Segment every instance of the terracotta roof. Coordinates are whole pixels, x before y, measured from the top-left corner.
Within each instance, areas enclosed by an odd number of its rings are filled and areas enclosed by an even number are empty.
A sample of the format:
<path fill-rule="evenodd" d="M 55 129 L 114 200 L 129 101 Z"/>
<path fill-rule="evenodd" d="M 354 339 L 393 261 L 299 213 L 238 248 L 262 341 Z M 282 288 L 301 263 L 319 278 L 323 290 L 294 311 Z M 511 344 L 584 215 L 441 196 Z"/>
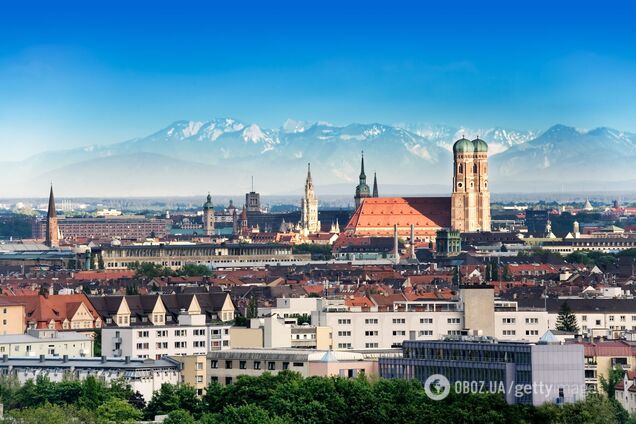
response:
<path fill-rule="evenodd" d="M 123 278 L 131 278 L 135 275 L 135 271 L 129 270 L 110 270 L 108 271 L 82 271 L 76 272 L 73 276 L 73 280 L 111 280 Z"/>
<path fill-rule="evenodd" d="M 438 229 L 451 226 L 451 197 L 385 197 L 383 198 L 368 198 L 364 199 L 346 226 L 346 231 L 359 235 L 393 235 L 393 227 L 397 224 L 399 234 L 406 234 L 410 233 L 410 225 L 414 224 L 416 236 L 433 236 Z"/>
<path fill-rule="evenodd" d="M 25 304 L 26 322 L 35 322 L 38 328 L 47 328 L 50 321 L 52 320 L 56 322 L 56 329 L 62 329 L 62 322 L 66 319 L 70 320 L 83 302 L 95 320 L 99 316 L 92 304 L 84 294 L 75 294 L 71 295 L 58 295 L 42 296 L 38 295 L 34 296 L 16 296 L 9 298 L 14 301 Z"/>

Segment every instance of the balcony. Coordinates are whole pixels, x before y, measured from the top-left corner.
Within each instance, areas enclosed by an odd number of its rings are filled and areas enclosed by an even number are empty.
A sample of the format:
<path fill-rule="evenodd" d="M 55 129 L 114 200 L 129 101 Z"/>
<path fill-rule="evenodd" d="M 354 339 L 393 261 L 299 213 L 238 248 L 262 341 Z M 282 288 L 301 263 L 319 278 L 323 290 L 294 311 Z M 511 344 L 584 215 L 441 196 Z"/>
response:
<path fill-rule="evenodd" d="M 316 340 L 314 339 L 300 339 L 298 340 L 292 340 L 291 343 L 291 347 L 296 348 L 302 347 L 303 348 L 315 348 L 316 346 Z"/>
<path fill-rule="evenodd" d="M 121 344 L 122 342 L 122 338 L 118 336 L 112 338 L 112 343 L 115 344 Z"/>

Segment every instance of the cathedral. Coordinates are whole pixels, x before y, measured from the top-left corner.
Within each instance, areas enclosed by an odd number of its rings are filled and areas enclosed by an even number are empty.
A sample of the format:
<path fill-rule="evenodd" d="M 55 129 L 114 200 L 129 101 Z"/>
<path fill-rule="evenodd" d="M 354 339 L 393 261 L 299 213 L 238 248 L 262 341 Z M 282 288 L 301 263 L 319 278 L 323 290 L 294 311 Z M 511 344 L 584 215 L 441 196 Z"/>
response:
<path fill-rule="evenodd" d="M 364 158 L 361 166 L 360 183 L 356 189 L 356 210 L 345 228 L 344 235 L 350 237 L 392 237 L 396 228 L 400 237 L 410 238 L 412 226 L 416 240 L 423 242 L 434 241 L 437 231 L 446 228 L 463 232 L 490 231 L 490 195 L 488 189 L 488 145 L 479 138 L 471 141 L 463 137 L 453 145 L 453 185 L 451 197 L 377 197 L 377 181 L 374 182 L 373 195 L 370 195 L 364 171 Z"/>

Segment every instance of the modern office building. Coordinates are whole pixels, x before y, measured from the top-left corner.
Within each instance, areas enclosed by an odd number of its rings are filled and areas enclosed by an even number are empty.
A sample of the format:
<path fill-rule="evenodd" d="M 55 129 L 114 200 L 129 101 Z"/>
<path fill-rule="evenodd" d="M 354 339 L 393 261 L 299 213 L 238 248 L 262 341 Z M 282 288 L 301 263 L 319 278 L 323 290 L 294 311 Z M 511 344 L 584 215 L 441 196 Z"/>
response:
<path fill-rule="evenodd" d="M 417 379 L 425 384 L 430 377 L 443 376 L 450 384 L 450 389 L 461 393 L 484 392 L 501 393 L 509 404 L 540 405 L 547 402 L 561 403 L 569 403 L 584 399 L 586 391 L 584 376 L 584 363 L 583 346 L 578 344 L 537 344 L 514 342 L 498 342 L 494 339 L 485 337 L 459 337 L 436 341 L 405 341 L 403 345 L 403 357 L 381 358 L 379 362 L 380 375 L 385 378 Z"/>

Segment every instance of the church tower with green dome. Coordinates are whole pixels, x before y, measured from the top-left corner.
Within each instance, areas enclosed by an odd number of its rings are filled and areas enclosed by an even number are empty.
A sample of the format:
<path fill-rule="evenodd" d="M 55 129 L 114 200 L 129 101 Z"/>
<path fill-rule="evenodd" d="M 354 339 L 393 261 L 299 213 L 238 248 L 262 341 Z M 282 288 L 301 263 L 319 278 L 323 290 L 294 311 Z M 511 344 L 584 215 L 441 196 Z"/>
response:
<path fill-rule="evenodd" d="M 451 223 L 452 229 L 462 232 L 491 231 L 490 202 L 490 197 L 488 185 L 488 146 L 486 142 L 478 138 L 472 141 L 463 137 L 456 141 L 453 147 L 454 162 L 453 181 L 453 189 L 451 201 Z"/>
<path fill-rule="evenodd" d="M 356 210 L 359 207 L 363 199 L 371 197 L 370 189 L 366 181 L 366 176 L 364 168 L 364 154 L 362 151 L 361 166 L 361 171 L 359 177 L 359 183 L 356 188 L 355 197 L 354 196 Z"/>
<path fill-rule="evenodd" d="M 203 206 L 203 223 L 205 235 L 209 236 L 213 236 L 215 233 L 215 221 L 214 210 L 210 194 L 208 193 L 206 201 Z"/>

